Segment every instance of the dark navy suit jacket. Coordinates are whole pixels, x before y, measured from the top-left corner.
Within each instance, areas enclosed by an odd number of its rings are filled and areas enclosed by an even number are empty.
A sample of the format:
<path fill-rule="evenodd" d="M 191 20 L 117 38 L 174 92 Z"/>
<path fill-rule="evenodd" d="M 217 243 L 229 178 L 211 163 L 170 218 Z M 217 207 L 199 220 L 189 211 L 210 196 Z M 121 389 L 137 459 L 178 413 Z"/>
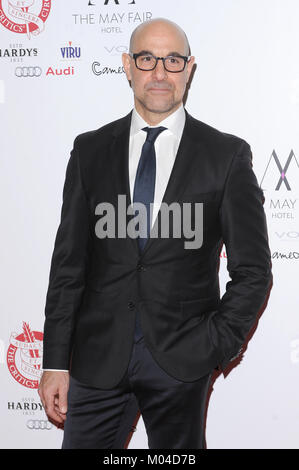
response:
<path fill-rule="evenodd" d="M 99 216 L 94 211 L 99 202 L 111 202 L 116 208 L 119 194 L 126 195 L 128 205 L 130 201 L 128 165 L 129 136 L 132 111 L 126 116 L 96 130 L 82 134 L 77 137 L 67 166 L 60 223 L 57 233 L 52 258 L 45 312 L 43 368 L 69 369 L 73 376 L 84 383 L 106 389 L 116 386 L 125 374 L 132 352 L 136 311 L 140 311 L 141 323 L 147 346 L 158 363 L 167 373 L 180 380 L 193 381 L 217 368 L 224 370 L 228 364 L 239 352 L 267 296 L 272 280 L 271 261 L 263 203 L 264 199 L 252 168 L 252 155 L 250 147 L 243 139 L 220 131 L 194 118 L 186 111 L 186 120 L 183 134 L 163 200 L 167 203 L 203 202 L 203 243 L 198 249 L 185 249 L 185 237 L 173 238 L 170 225 L 170 238 L 149 238 L 143 251 L 139 253 L 137 240 L 127 236 L 123 238 L 98 238 L 95 229 Z M 225 243 L 230 278 L 224 294 L 220 299 L 218 271 L 220 252 Z M 127 215 L 127 223 L 133 215 Z M 155 223 L 160 220 L 160 211 Z"/>

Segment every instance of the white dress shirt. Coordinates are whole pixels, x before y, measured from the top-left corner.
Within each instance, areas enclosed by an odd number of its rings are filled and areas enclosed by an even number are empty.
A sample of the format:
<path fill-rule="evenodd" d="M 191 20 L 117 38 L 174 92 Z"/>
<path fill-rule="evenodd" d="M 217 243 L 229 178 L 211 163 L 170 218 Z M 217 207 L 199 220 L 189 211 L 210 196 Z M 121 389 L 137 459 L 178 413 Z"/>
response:
<path fill-rule="evenodd" d="M 162 126 L 168 128 L 160 133 L 156 139 L 155 143 L 156 163 L 156 177 L 153 207 L 152 227 L 161 204 L 169 179 L 181 139 L 185 123 L 185 113 L 183 103 L 179 108 L 156 126 L 149 126 L 147 122 L 143 119 L 134 107 L 131 121 L 129 147 L 129 177 L 131 201 L 133 203 L 133 195 L 135 179 L 139 160 L 141 155 L 142 147 L 148 134 L 141 129 L 144 127 L 157 127 Z M 69 372 L 67 370 L 55 369 L 42 369 L 46 370 Z"/>
<path fill-rule="evenodd" d="M 140 115 L 135 108 L 133 108 L 130 132 L 129 153 L 129 176 L 131 200 L 133 203 L 133 195 L 135 179 L 139 160 L 141 155 L 142 147 L 146 139 L 147 133 L 141 129 L 147 127 L 158 127 L 162 126 L 168 128 L 160 133 L 156 139 L 155 143 L 156 163 L 156 179 L 153 206 L 153 214 L 151 227 L 153 226 L 155 219 L 160 207 L 169 179 L 175 159 L 182 135 L 185 122 L 185 113 L 183 103 L 179 108 L 156 126 L 149 126 L 145 120 Z"/>

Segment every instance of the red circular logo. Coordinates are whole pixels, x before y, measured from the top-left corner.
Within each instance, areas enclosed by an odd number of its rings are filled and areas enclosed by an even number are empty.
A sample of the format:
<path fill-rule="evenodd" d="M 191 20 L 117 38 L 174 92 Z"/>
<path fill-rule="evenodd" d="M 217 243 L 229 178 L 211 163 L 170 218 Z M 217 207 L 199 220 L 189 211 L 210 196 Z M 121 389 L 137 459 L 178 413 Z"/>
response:
<path fill-rule="evenodd" d="M 23 322 L 23 332 L 19 334 L 15 333 L 12 333 L 7 353 L 7 366 L 13 378 L 20 384 L 28 388 L 37 389 L 42 372 L 43 333 L 31 330 L 28 323 Z"/>
<path fill-rule="evenodd" d="M 29 40 L 32 34 L 35 36 L 39 34 L 44 30 L 45 24 L 50 12 L 51 6 L 51 0 L 0 0 L 0 23 L 6 28 L 14 33 L 27 34 Z"/>

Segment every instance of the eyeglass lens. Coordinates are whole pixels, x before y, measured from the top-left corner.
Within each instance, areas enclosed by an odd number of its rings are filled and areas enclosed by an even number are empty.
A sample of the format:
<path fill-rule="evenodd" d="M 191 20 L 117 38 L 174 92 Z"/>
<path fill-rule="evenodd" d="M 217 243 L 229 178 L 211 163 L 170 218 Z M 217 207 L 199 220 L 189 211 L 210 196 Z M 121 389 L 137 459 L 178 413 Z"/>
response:
<path fill-rule="evenodd" d="M 178 71 L 183 70 L 185 63 L 184 59 L 180 57 L 173 56 L 169 56 L 165 58 L 164 62 L 166 70 L 171 71 Z M 144 70 L 149 70 L 154 68 L 156 64 L 156 58 L 151 55 L 142 55 L 137 57 L 136 62 L 137 67 Z"/>

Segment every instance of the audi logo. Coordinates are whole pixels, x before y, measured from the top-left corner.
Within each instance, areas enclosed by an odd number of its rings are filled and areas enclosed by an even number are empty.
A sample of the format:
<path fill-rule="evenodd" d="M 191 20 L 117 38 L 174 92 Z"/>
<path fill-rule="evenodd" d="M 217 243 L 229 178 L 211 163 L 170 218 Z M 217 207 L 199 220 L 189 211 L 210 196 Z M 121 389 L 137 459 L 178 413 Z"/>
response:
<path fill-rule="evenodd" d="M 38 66 L 33 66 L 25 67 L 27 66 L 20 67 L 20 66 L 15 69 L 15 75 L 18 77 L 38 77 L 41 75 L 42 71 L 42 69 Z"/>
<path fill-rule="evenodd" d="M 45 420 L 31 420 L 33 419 L 29 420 L 26 422 L 27 428 L 35 430 L 50 430 L 53 426 L 49 421 Z"/>

